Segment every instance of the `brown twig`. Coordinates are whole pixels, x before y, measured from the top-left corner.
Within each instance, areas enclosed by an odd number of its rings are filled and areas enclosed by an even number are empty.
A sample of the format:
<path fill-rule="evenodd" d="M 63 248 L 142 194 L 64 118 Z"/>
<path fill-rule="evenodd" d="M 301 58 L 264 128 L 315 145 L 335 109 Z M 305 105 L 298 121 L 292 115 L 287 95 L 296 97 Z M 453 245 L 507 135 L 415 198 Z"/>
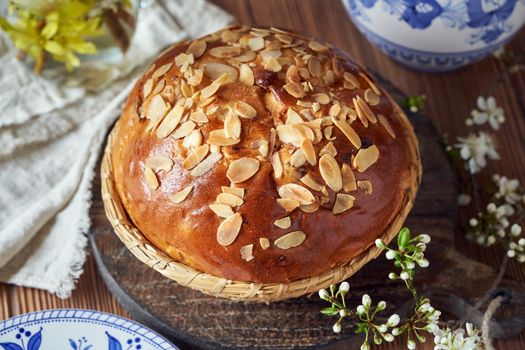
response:
<path fill-rule="evenodd" d="M 111 35 L 116 43 L 119 47 L 122 52 L 125 53 L 129 47 L 130 42 L 129 37 L 125 29 L 120 22 L 119 18 L 115 12 L 111 10 L 105 10 L 103 16 L 105 25 L 106 25 Z"/>

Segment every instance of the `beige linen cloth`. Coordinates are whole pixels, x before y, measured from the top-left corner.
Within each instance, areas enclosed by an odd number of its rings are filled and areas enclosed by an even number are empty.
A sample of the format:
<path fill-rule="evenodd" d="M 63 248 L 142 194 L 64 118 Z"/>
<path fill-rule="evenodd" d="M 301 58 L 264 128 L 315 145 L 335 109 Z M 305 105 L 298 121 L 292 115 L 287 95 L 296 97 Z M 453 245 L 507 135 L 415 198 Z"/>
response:
<path fill-rule="evenodd" d="M 46 73 L 55 76 L 52 80 L 36 76 L 15 58 L 16 50 L 9 46 L 8 40 L 0 32 L 0 281 L 18 285 L 44 289 L 63 297 L 69 297 L 82 270 L 85 259 L 86 235 L 90 225 L 88 214 L 91 201 L 91 186 L 96 164 L 106 133 L 116 118 L 139 73 L 167 45 L 186 38 L 197 37 L 216 30 L 232 22 L 232 16 L 204 0 L 166 0 L 155 2 L 140 11 L 137 29 L 131 46 L 122 63 L 115 67 L 100 64 L 93 64 L 75 72 L 72 77 L 65 79 L 62 68 Z"/>

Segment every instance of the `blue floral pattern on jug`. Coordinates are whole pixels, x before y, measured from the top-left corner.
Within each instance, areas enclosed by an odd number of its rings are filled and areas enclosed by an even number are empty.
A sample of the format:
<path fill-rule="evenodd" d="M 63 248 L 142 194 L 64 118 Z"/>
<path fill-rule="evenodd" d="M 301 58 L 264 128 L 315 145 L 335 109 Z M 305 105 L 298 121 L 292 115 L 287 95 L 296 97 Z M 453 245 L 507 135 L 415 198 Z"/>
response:
<path fill-rule="evenodd" d="M 518 6 L 525 6 L 525 0 L 343 0 L 350 15 L 359 29 L 370 41 L 378 46 L 389 55 L 404 64 L 416 69 L 428 71 L 441 71 L 454 69 L 474 61 L 481 59 L 506 43 L 523 23 L 525 18 L 519 18 L 513 23 L 511 19 Z M 409 28 L 415 31 L 424 32 L 431 29 L 437 32 L 437 20 L 440 27 L 462 31 L 462 39 L 466 47 L 472 46 L 472 50 L 465 49 L 460 52 L 432 52 L 410 48 L 394 40 L 382 37 L 374 29 L 378 9 L 396 18 L 398 22 L 403 23 Z"/>

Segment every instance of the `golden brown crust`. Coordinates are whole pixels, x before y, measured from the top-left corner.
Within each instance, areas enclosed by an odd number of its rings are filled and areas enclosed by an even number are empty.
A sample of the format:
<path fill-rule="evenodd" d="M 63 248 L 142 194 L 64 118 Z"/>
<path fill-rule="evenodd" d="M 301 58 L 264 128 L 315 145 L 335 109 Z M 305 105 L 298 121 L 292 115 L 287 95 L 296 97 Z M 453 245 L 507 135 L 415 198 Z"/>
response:
<path fill-rule="evenodd" d="M 283 282 L 316 275 L 340 263 L 348 261 L 373 244 L 400 210 L 404 191 L 415 181 L 409 174 L 409 164 L 417 162 L 408 150 L 407 138 L 412 134 L 404 128 L 402 112 L 382 89 L 360 68 L 341 53 L 325 45 L 301 36 L 276 30 L 231 27 L 196 41 L 177 44 L 163 53 L 137 83 L 129 98 L 118 124 L 112 147 L 112 160 L 117 190 L 128 214 L 135 224 L 151 242 L 174 258 L 200 271 L 234 280 L 268 283 Z M 301 206 L 288 213 L 283 207 L 295 208 L 301 202 Z"/>

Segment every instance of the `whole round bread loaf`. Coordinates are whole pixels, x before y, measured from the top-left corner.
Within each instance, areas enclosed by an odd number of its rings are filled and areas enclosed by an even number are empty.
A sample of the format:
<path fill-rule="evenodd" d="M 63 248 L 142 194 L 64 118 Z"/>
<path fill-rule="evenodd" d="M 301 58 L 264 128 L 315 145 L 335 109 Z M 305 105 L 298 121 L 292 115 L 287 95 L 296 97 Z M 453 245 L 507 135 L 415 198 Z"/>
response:
<path fill-rule="evenodd" d="M 131 220 L 149 241 L 174 259 L 205 273 L 233 280 L 265 283 L 284 282 L 317 275 L 335 266 L 349 261 L 370 247 L 399 215 L 406 203 L 404 199 L 409 189 L 417 187 L 419 179 L 413 169 L 420 167 L 417 144 L 412 128 L 401 110 L 369 74 L 341 52 L 324 43 L 296 34 L 273 28 L 267 29 L 234 26 L 196 40 L 175 44 L 160 55 L 135 85 L 116 127 L 111 159 L 116 187 L 122 203 Z"/>

